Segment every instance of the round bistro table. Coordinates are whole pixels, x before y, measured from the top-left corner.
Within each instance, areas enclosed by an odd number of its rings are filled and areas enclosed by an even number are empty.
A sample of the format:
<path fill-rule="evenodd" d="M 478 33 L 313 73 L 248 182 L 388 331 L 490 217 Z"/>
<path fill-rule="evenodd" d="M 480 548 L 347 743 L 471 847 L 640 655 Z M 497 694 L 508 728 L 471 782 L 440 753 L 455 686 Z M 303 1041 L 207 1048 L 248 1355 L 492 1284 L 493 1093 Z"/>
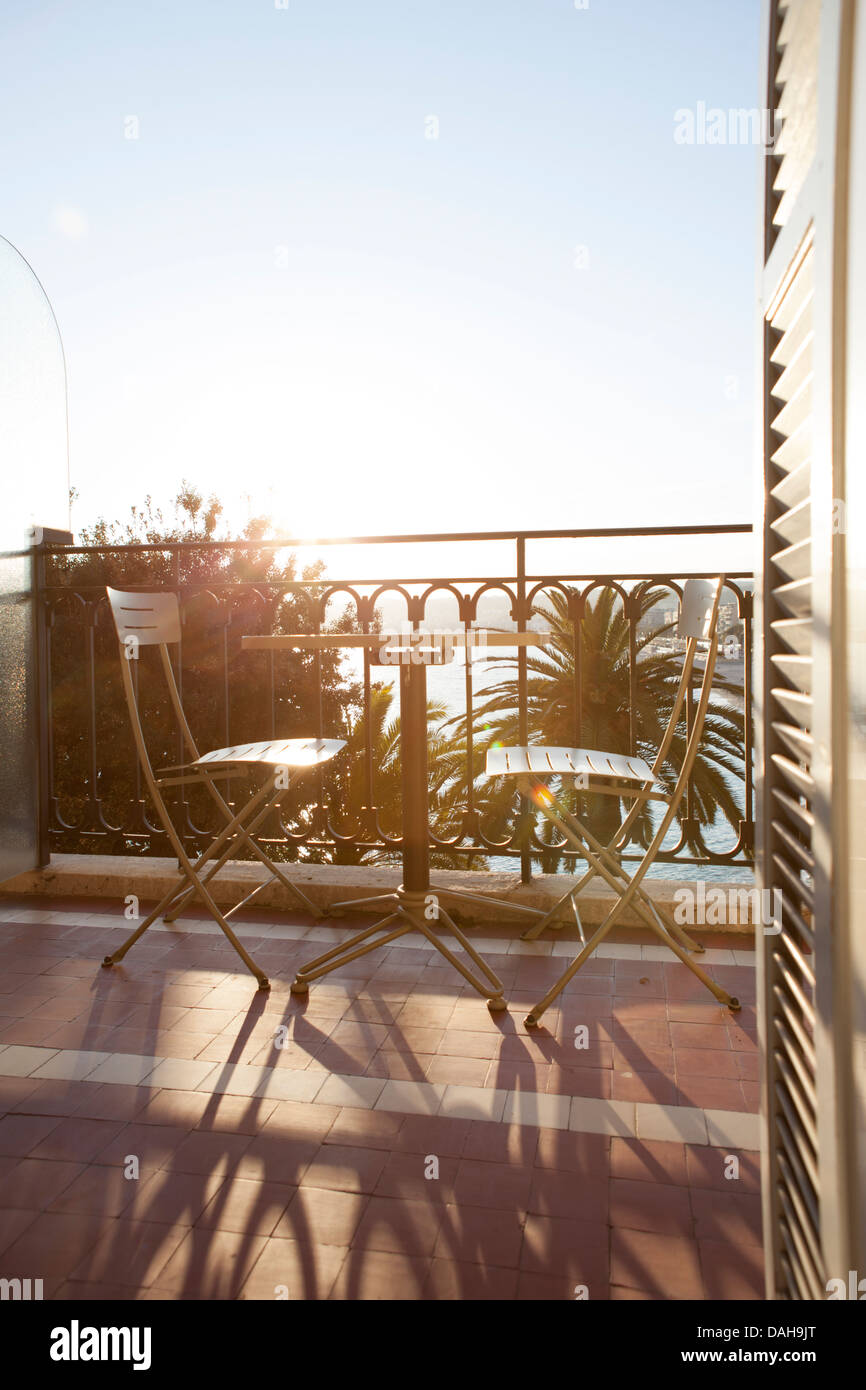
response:
<path fill-rule="evenodd" d="M 242 637 L 242 649 L 271 651 L 349 648 L 379 650 L 379 665 L 399 668 L 400 736 L 402 779 L 402 884 L 393 892 L 335 904 L 334 910 L 380 902 L 391 908 L 382 919 L 301 967 L 291 987 L 292 994 L 307 995 L 310 982 L 381 946 L 389 945 L 410 931 L 419 931 L 486 1001 L 492 1013 L 506 1008 L 500 981 L 439 902 L 442 895 L 497 904 L 498 900 L 450 888 L 431 890 L 429 856 L 426 666 L 452 661 L 456 648 L 475 647 L 523 647 L 548 644 L 551 632 L 471 630 L 457 635 L 415 631 L 399 634 L 280 634 Z M 477 976 L 462 963 L 432 926 L 439 924 L 453 936 L 480 972 Z M 535 916 L 543 915 L 536 910 L 510 903 L 510 908 Z"/>

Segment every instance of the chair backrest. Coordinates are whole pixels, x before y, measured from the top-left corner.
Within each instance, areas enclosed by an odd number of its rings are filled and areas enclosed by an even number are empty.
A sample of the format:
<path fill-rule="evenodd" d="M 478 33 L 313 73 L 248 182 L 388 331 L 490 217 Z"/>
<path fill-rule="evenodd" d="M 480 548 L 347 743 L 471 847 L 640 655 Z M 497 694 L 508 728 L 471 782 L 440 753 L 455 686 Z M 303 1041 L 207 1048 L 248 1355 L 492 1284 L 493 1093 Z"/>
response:
<path fill-rule="evenodd" d="M 707 641 L 706 664 L 688 736 L 683 766 L 678 779 L 677 790 L 683 789 L 696 757 L 710 698 L 717 654 L 717 631 L 719 610 L 725 577 L 712 580 L 688 580 L 684 586 L 680 625 L 687 638 L 687 664 L 692 666 L 699 640 Z M 690 590 L 691 585 L 698 586 Z"/>
<path fill-rule="evenodd" d="M 677 636 L 688 639 L 680 678 L 669 721 L 653 765 L 654 772 L 658 772 L 665 761 L 677 728 L 691 681 L 693 666 L 699 640 L 709 641 L 713 647 L 724 578 L 710 580 L 695 579 L 686 581 L 683 587 L 677 631 Z M 712 664 L 708 661 L 710 683 L 714 664 L 714 655 Z"/>
<path fill-rule="evenodd" d="M 686 580 L 683 589 L 677 635 L 688 639 L 681 674 L 667 726 L 652 765 L 653 777 L 658 780 L 669 755 L 682 714 L 691 680 L 698 640 L 709 641 L 708 656 L 695 716 L 691 724 L 687 745 L 672 797 L 673 813 L 665 819 L 669 822 L 682 799 L 697 753 L 709 700 L 715 664 L 715 636 L 724 581 L 724 576 L 711 580 Z M 615 844 L 625 843 L 641 812 L 642 803 L 636 800 L 622 822 L 615 836 Z"/>
<path fill-rule="evenodd" d="M 121 650 L 121 665 L 124 689 L 138 749 L 146 777 L 152 777 L 138 704 L 137 664 L 138 647 L 159 645 L 161 662 L 173 710 L 183 741 L 191 760 L 198 759 L 199 751 L 183 710 L 167 644 L 179 643 L 181 634 L 180 613 L 177 595 L 172 592 L 121 591 L 107 587 L 106 591 L 111 609 Z"/>
<path fill-rule="evenodd" d="M 654 859 L 683 798 L 700 745 L 716 667 L 716 631 L 724 579 L 722 574 L 719 580 L 687 580 L 683 586 L 677 635 L 688 638 L 681 674 L 669 719 L 652 766 L 653 780 L 659 780 L 681 719 L 699 641 L 708 641 L 709 645 L 698 704 L 690 722 L 683 760 L 660 827 L 656 832 L 634 879 L 639 882 Z M 636 799 L 613 838 L 614 847 L 625 844 L 644 804 Z"/>
<path fill-rule="evenodd" d="M 110 587 L 106 589 L 119 641 L 126 645 L 132 638 L 137 645 L 153 645 L 180 642 L 180 616 L 177 595 L 172 592 L 140 592 L 115 590 Z"/>
<path fill-rule="evenodd" d="M 106 591 L 119 641 L 121 674 L 134 739 L 147 789 L 179 862 L 190 868 L 190 862 L 181 836 L 174 825 L 152 764 L 142 723 L 138 697 L 139 646 L 158 646 L 171 701 L 183 740 L 191 759 L 198 758 L 198 751 L 183 711 L 167 644 L 179 642 L 181 633 L 179 605 L 176 593 L 121 591 L 107 587 Z M 212 796 L 228 810 L 217 789 L 207 782 Z"/>
<path fill-rule="evenodd" d="M 682 607 L 690 629 L 683 671 L 669 724 L 654 766 L 654 771 L 658 772 L 668 753 L 681 712 L 690 678 L 698 641 L 702 639 L 708 642 L 706 663 L 697 703 L 690 721 L 681 765 L 664 814 L 632 882 L 638 883 L 655 857 L 683 799 L 699 749 L 710 698 L 715 667 L 717 644 L 716 637 L 720 603 L 725 581 L 723 576 L 715 580 L 687 581 L 684 587 Z M 686 594 L 690 584 L 709 587 L 692 590 L 686 604 Z"/>
<path fill-rule="evenodd" d="M 717 581 L 689 580 L 684 587 L 680 621 L 688 630 L 678 627 L 678 633 L 687 637 L 688 641 L 683 670 L 670 720 L 652 771 L 657 775 L 669 751 L 681 713 L 698 642 L 701 638 L 709 643 L 705 668 L 697 704 L 690 721 L 682 760 L 674 787 L 662 816 L 642 859 L 617 905 L 617 911 L 622 911 L 629 903 L 659 852 L 684 796 L 699 749 L 710 698 L 716 659 L 717 643 L 716 637 L 720 602 L 725 581 L 722 575 Z M 611 842 L 620 846 L 627 837 L 639 813 L 641 803 L 637 799 Z M 707 587 L 689 589 L 691 585 Z"/>
<path fill-rule="evenodd" d="M 680 607 L 677 635 L 680 638 L 708 639 L 710 626 L 718 607 L 718 599 L 720 595 L 719 580 L 691 579 L 685 581 Z"/>

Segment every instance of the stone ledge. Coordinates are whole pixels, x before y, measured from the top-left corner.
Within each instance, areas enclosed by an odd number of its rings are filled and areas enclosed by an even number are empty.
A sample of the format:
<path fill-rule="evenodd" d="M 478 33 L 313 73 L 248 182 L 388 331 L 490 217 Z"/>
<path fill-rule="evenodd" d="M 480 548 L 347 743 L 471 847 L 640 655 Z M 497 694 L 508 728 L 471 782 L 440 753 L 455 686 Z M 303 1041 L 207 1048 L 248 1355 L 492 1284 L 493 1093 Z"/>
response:
<path fill-rule="evenodd" d="M 109 898 L 121 903 L 130 892 L 145 900 L 158 900 L 174 882 L 177 870 L 173 858 L 63 854 L 53 855 L 49 866 L 20 875 L 4 884 L 0 893 Z M 481 923 L 528 925 L 528 918 L 508 909 L 513 905 L 548 909 L 579 877 L 561 874 L 535 876 L 530 885 L 522 885 L 517 873 L 437 870 L 431 873 L 431 891 L 446 894 L 449 888 L 493 897 L 496 903 L 452 903 L 456 915 Z M 292 864 L 281 866 L 288 877 L 322 910 L 347 899 L 372 897 L 394 891 L 401 884 L 401 869 L 366 866 Z M 221 905 L 232 905 L 266 879 L 267 870 L 259 863 L 237 862 L 226 866 L 213 884 L 214 899 Z M 596 880 L 580 897 L 580 913 L 585 925 L 599 923 L 615 899 L 612 890 Z M 671 910 L 677 905 L 676 891 L 694 886 L 694 881 L 650 879 L 644 885 L 651 900 Z M 297 905 L 280 883 L 274 882 L 256 896 L 254 907 L 296 912 Z M 750 939 L 755 935 L 751 922 L 689 927 L 695 933 L 736 933 Z M 710 885 L 725 891 L 750 889 L 753 883 L 733 881 Z M 622 920 L 623 927 L 640 927 L 641 923 L 632 910 L 627 910 Z M 366 911 L 380 911 L 372 902 Z M 354 910 L 365 912 L 363 902 Z"/>

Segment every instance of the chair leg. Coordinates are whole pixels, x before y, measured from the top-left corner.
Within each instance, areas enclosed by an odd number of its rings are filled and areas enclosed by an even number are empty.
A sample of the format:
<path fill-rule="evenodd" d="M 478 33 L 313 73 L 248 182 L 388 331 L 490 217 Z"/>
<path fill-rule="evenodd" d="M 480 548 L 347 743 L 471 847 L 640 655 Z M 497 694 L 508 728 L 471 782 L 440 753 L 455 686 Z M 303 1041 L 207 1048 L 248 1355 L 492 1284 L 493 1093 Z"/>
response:
<path fill-rule="evenodd" d="M 685 949 L 699 953 L 705 950 L 703 944 L 690 938 L 680 925 L 673 921 L 665 909 L 658 906 L 641 885 L 637 885 L 634 892 L 636 910 L 640 911 L 638 904 L 642 904 L 644 910 L 641 914 L 648 925 L 647 913 L 651 914 L 659 926 L 680 942 Z M 610 846 L 604 847 L 594 838 L 589 830 L 575 817 L 573 821 L 586 842 L 609 866 L 612 872 L 625 889 L 632 882 L 622 864 L 610 850 Z M 576 895 L 582 885 L 578 885 L 572 892 Z"/>
<path fill-rule="evenodd" d="M 543 1014 L 554 1000 L 561 992 L 600 943 L 594 936 L 576 959 L 539 1003 L 535 1005 L 525 1019 L 526 1027 L 536 1027 Z M 735 1012 L 741 1008 L 740 1001 L 722 988 L 673 940 L 664 942 L 706 987 L 718 1001 Z"/>
<path fill-rule="evenodd" d="M 535 923 L 522 934 L 521 939 L 526 940 L 536 940 L 547 926 L 562 926 L 554 921 L 568 901 L 574 906 L 575 899 L 586 885 L 595 875 L 594 871 L 586 872 L 576 885 L 568 891 L 542 916 L 541 920 Z"/>
<path fill-rule="evenodd" d="M 270 872 L 271 878 L 258 886 L 254 891 L 231 909 L 233 913 L 246 904 L 254 894 L 261 892 L 274 879 L 280 882 L 286 890 L 296 898 L 303 908 L 320 921 L 326 914 L 313 903 L 297 885 L 293 884 L 267 856 L 250 836 L 248 831 L 246 836 L 242 835 L 238 844 L 232 848 L 235 853 L 247 839 L 249 846 Z M 193 888 L 187 888 L 178 902 L 171 907 L 170 913 L 165 914 L 165 921 L 173 922 L 195 896 Z"/>
<path fill-rule="evenodd" d="M 170 902 L 176 893 L 177 885 L 175 885 L 150 914 L 134 930 L 118 950 L 109 955 L 105 956 L 102 962 L 103 967 L 108 968 L 119 962 L 136 942 L 160 915 L 166 902 Z"/>
<path fill-rule="evenodd" d="M 262 862 L 290 893 L 294 895 L 312 915 L 320 919 L 326 915 L 294 884 L 290 881 L 267 855 L 256 839 L 247 835 L 245 839 L 254 855 Z M 204 768 L 200 768 L 199 773 L 213 800 L 228 822 L 232 817 L 231 809 L 213 779 Z M 296 772 L 288 786 L 293 786 L 302 773 Z"/>
<path fill-rule="evenodd" d="M 646 905 L 651 902 L 644 893 L 642 901 L 640 881 L 631 880 L 623 869 L 621 879 L 616 879 L 599 855 L 605 849 L 575 817 L 561 818 L 548 798 L 541 798 L 540 803 L 545 814 L 583 853 L 590 868 L 604 879 L 618 893 L 618 900 L 611 908 L 600 927 L 555 984 L 525 1018 L 527 1027 L 536 1027 L 544 1012 L 617 923 L 626 906 L 631 903 L 654 933 L 683 962 L 720 1002 L 735 1010 L 740 1007 L 739 1001 L 720 986 L 688 956 L 676 933 L 669 931 Z"/>
<path fill-rule="evenodd" d="M 544 799 L 537 798 L 545 817 L 578 848 L 590 867 L 577 886 L 562 897 L 552 911 L 557 911 L 570 896 L 574 907 L 574 897 L 592 877 L 599 876 L 620 895 L 631 888 L 630 897 L 636 912 L 651 929 L 655 930 L 660 923 L 659 910 L 639 883 L 634 885 L 625 870 L 605 846 L 601 845 L 583 823 L 562 808 L 560 804 L 548 794 Z M 677 924 L 666 921 L 664 929 L 689 949 L 704 950 L 691 941 Z M 529 795 L 534 794 L 535 784 L 531 782 Z M 537 926 L 530 930 L 537 933 Z"/>
<path fill-rule="evenodd" d="M 539 1003 L 535 1005 L 525 1019 L 526 1027 L 536 1027 L 543 1014 L 608 934 L 614 924 L 607 919 L 590 938 L 578 955 L 567 968 Z"/>
<path fill-rule="evenodd" d="M 536 1027 L 544 1013 L 586 961 L 595 951 L 616 924 L 623 906 L 622 899 L 611 909 L 605 921 L 579 954 L 564 972 L 539 1003 L 535 1005 L 525 1019 L 526 1027 Z M 671 938 L 666 939 L 663 931 L 656 926 L 654 929 L 664 943 L 692 972 L 710 991 L 719 1002 L 736 1011 L 740 1009 L 740 1001 L 721 987 L 699 966 L 690 957 L 678 942 Z"/>
<path fill-rule="evenodd" d="M 185 907 L 196 895 L 196 889 L 188 880 L 185 873 L 180 873 L 174 885 L 157 904 L 153 911 L 129 939 L 129 944 L 136 940 L 161 916 L 165 922 L 174 922 Z M 197 861 L 195 867 L 202 867 L 213 850 L 213 844 Z M 213 872 L 208 876 L 213 879 Z M 232 908 L 232 913 L 237 909 Z"/>
<path fill-rule="evenodd" d="M 299 903 L 317 919 L 322 919 L 326 914 L 312 902 L 302 890 L 288 878 L 279 866 L 271 860 L 249 831 L 243 837 L 243 841 L 248 843 L 250 849 L 287 891 L 294 896 Z M 301 776 L 299 772 L 290 781 L 283 794 L 287 792 Z"/>
<path fill-rule="evenodd" d="M 270 982 L 266 976 L 240 942 L 205 886 L 201 886 L 201 894 L 210 911 L 222 929 L 224 934 L 248 969 L 257 978 L 259 990 L 264 992 L 270 990 Z"/>
<path fill-rule="evenodd" d="M 215 920 L 247 968 L 257 979 L 260 990 L 267 991 L 270 987 L 267 977 L 257 965 L 238 939 L 206 888 L 199 883 L 196 888 Z M 135 943 L 153 923 L 160 914 L 162 903 L 146 918 L 117 950 L 103 959 L 102 966 L 108 968 L 120 962 Z M 171 890 L 172 894 L 176 892 L 176 887 Z"/>
<path fill-rule="evenodd" d="M 666 910 L 660 908 L 644 893 L 644 900 L 659 924 L 667 933 L 673 937 L 688 951 L 698 954 L 704 953 L 705 947 L 702 942 L 695 940 L 688 935 L 681 926 L 671 919 Z"/>
<path fill-rule="evenodd" d="M 705 952 L 704 944 L 690 937 L 679 924 L 676 923 L 640 888 L 636 895 L 635 910 L 640 912 L 640 903 L 646 911 L 640 913 L 646 921 L 645 912 L 650 913 L 663 925 L 670 935 L 676 939 L 688 950 L 699 954 Z M 535 940 L 548 925 L 561 928 L 563 924 L 552 921 L 562 910 L 566 903 L 570 903 L 580 931 L 581 925 L 577 909 L 576 900 L 587 883 L 598 874 L 594 873 L 584 875 L 580 882 L 560 898 L 540 922 L 536 923 L 520 935 L 522 940 Z M 629 881 L 627 874 L 623 873 L 620 878 L 624 887 Z"/>
<path fill-rule="evenodd" d="M 240 813 L 233 817 L 230 826 L 237 826 L 230 835 L 220 856 L 215 863 L 209 864 L 212 855 L 222 840 L 226 838 L 227 826 L 221 834 L 196 862 L 195 868 L 198 872 L 205 864 L 209 865 L 208 872 L 201 881 L 206 884 L 210 882 L 239 848 L 243 842 L 279 801 L 284 793 L 280 792 L 279 797 L 269 799 L 263 807 L 259 805 L 262 795 L 267 789 L 267 783 L 247 803 Z M 165 920 L 169 922 L 175 921 L 177 916 L 197 894 L 197 888 L 192 884 L 177 902 L 172 905 L 170 912 L 165 914 Z M 257 814 L 246 829 L 245 836 L 241 829 L 242 819 L 259 806 Z"/>
<path fill-rule="evenodd" d="M 697 964 L 679 942 L 675 939 L 666 939 L 663 931 L 659 930 L 658 934 L 666 945 L 692 972 L 713 994 L 719 1002 L 737 1012 L 740 1008 L 740 1002 L 736 997 L 732 996 L 714 981 L 701 966 Z"/>
<path fill-rule="evenodd" d="M 542 805 L 543 813 L 547 805 L 555 806 L 558 818 L 548 815 L 552 822 L 565 832 L 563 822 L 574 821 L 600 859 L 606 862 L 612 873 L 626 885 L 630 882 L 628 875 L 613 851 L 620 833 L 619 829 L 606 847 L 600 844 L 580 822 L 576 821 L 558 802 Z M 570 902 L 577 915 L 576 899 L 590 881 L 599 874 L 595 868 L 589 868 L 576 885 L 566 892 L 540 920 L 524 932 L 521 939 L 536 940 L 547 925 L 557 926 L 554 920 L 559 914 L 566 902 Z M 639 888 L 636 894 L 644 906 L 658 920 L 664 915 L 666 930 L 688 950 L 701 953 L 705 950 L 703 944 L 693 939 L 656 904 L 643 889 Z"/>
<path fill-rule="evenodd" d="M 278 795 L 270 799 L 250 824 L 244 827 L 240 824 L 242 817 L 251 811 L 268 785 L 267 781 L 247 804 L 239 814 L 232 816 L 216 788 L 211 787 L 227 817 L 227 826 L 238 825 L 233 834 L 237 837 L 230 840 L 226 851 L 211 869 L 204 882 L 208 882 L 245 843 L 267 867 L 273 877 L 279 881 L 316 917 L 321 919 L 324 915 L 297 886 L 291 883 L 277 866 L 270 861 L 253 837 L 256 828 L 272 809 L 278 806 L 281 800 L 295 784 L 300 775 L 296 773 L 285 788 L 281 788 Z M 165 915 L 165 920 L 172 923 L 195 896 L 195 888 L 189 887 Z M 251 898 L 251 893 L 230 911 L 235 911 Z M 267 886 L 267 881 L 253 891 L 257 893 Z M 197 862 L 204 863 L 204 856 Z M 210 849 L 211 853 L 218 841 Z"/>
<path fill-rule="evenodd" d="M 199 870 L 209 861 L 216 849 L 233 834 L 236 826 L 242 823 L 243 819 L 259 806 L 262 798 L 269 791 L 265 785 L 233 819 L 194 864 L 186 857 L 181 842 L 177 841 L 178 853 L 184 856 L 182 860 L 183 871 L 179 879 L 145 920 L 131 935 L 117 951 L 105 957 L 102 964 L 107 968 L 119 962 L 165 908 L 166 904 L 174 905 L 178 896 L 179 884 L 185 877 L 189 882 L 189 894 L 201 897 L 210 913 L 250 972 L 257 978 L 260 990 L 268 990 L 270 986 L 267 977 L 242 945 L 214 900 L 207 886 L 199 877 Z M 213 866 L 209 878 L 213 876 Z"/>
<path fill-rule="evenodd" d="M 107 968 L 120 961 L 126 954 L 131 947 L 163 913 L 165 909 L 175 901 L 180 893 L 185 893 L 190 890 L 182 888 L 188 877 L 184 871 L 178 877 L 174 884 L 145 919 L 134 930 L 118 950 L 111 954 L 104 957 L 102 964 Z"/>

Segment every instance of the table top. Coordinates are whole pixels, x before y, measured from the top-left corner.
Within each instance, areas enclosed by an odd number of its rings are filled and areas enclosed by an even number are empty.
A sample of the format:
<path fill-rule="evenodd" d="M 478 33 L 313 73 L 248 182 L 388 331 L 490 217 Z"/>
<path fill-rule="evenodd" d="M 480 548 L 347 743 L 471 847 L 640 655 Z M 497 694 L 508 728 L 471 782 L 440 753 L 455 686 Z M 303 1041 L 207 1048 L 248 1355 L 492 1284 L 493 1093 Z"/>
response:
<path fill-rule="evenodd" d="M 270 650 L 297 649 L 320 650 L 339 648 L 383 648 L 396 654 L 408 653 L 439 652 L 468 646 L 473 652 L 480 652 L 486 647 L 522 647 L 547 645 L 554 638 L 551 631 L 526 631 L 504 632 L 470 628 L 469 632 L 417 631 L 396 633 L 391 630 L 370 634 L 342 633 L 313 634 L 315 633 L 246 635 L 241 638 L 242 648 L 249 650 Z"/>

